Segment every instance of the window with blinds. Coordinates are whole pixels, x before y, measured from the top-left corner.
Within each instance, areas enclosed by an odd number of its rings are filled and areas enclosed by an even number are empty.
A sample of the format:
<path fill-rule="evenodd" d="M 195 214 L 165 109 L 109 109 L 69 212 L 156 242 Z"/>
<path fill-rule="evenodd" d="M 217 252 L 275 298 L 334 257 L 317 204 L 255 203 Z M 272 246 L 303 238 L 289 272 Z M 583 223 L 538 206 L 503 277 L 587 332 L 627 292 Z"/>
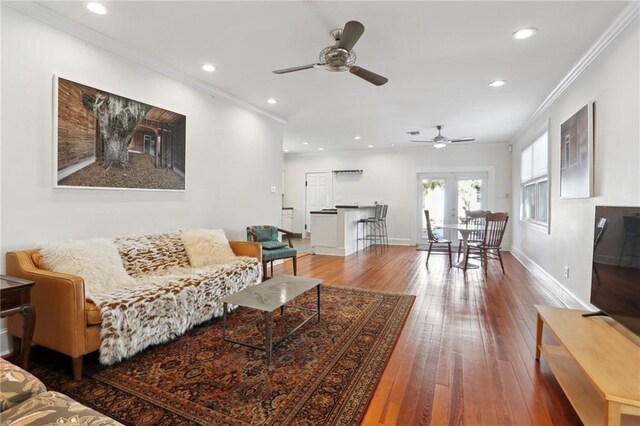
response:
<path fill-rule="evenodd" d="M 534 141 L 523 149 L 521 153 L 521 220 L 528 223 L 548 229 L 549 182 L 548 175 L 548 132 L 546 131 Z"/>

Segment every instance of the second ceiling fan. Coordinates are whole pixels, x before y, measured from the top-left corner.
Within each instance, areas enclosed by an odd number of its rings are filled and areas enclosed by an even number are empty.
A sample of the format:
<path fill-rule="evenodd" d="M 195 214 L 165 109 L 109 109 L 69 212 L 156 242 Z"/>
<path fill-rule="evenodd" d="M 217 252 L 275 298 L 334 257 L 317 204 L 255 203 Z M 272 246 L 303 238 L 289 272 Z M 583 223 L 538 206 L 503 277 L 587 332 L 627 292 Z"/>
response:
<path fill-rule="evenodd" d="M 347 71 L 375 85 L 380 86 L 386 84 L 388 79 L 375 73 L 355 65 L 356 57 L 353 47 L 364 32 L 364 27 L 359 21 L 349 21 L 345 24 L 344 29 L 338 29 L 331 31 L 331 36 L 337 41 L 334 45 L 326 47 L 319 53 L 319 62 L 311 64 L 272 71 L 276 74 L 282 74 L 314 68 L 322 67 L 330 71 Z"/>
<path fill-rule="evenodd" d="M 446 137 L 441 135 L 441 131 L 444 125 L 438 125 L 434 127 L 438 130 L 438 135 L 431 140 L 411 140 L 411 142 L 424 143 L 432 143 L 435 148 L 444 148 L 447 144 L 451 143 L 466 142 L 470 142 L 475 140 L 475 138 L 450 139 Z"/>

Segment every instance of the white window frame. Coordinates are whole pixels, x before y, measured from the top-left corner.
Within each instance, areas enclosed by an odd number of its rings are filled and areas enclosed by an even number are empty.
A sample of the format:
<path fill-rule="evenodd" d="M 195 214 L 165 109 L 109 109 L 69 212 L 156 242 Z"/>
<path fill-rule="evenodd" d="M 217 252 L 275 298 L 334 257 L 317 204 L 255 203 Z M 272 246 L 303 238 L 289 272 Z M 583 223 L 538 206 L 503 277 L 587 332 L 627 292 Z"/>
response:
<path fill-rule="evenodd" d="M 522 161 L 523 152 L 530 147 L 541 137 L 546 134 L 547 136 L 547 156 L 546 173 L 536 175 L 524 180 L 520 176 L 520 222 L 532 228 L 548 234 L 550 230 L 550 216 L 551 212 L 550 199 L 551 188 L 550 177 L 550 148 L 549 127 L 547 122 L 545 125 L 520 152 L 521 170 L 523 166 Z M 525 214 L 525 208 L 526 196 L 525 187 L 535 185 L 535 199 L 533 207 L 535 211 L 534 218 L 527 218 Z M 539 185 L 544 182 L 547 184 L 547 191 L 546 198 L 547 210 L 546 221 L 538 220 L 540 207 L 539 198 Z M 530 160 L 533 162 L 533 153 Z"/>

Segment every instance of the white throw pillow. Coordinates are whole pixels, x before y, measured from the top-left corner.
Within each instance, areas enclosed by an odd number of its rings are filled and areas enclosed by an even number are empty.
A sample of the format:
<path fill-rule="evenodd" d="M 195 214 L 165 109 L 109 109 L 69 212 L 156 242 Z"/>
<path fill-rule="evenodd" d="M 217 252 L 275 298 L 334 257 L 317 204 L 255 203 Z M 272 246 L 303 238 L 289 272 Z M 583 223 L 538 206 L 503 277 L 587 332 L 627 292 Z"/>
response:
<path fill-rule="evenodd" d="M 105 293 L 125 287 L 136 286 L 136 281 L 126 273 L 122 261 L 115 244 L 111 240 L 99 238 L 100 239 L 76 240 L 45 244 L 41 251 L 46 268 L 52 271 L 77 275 L 83 278 L 85 286 L 85 296 L 90 299 L 93 294 Z"/>
<path fill-rule="evenodd" d="M 194 230 L 182 231 L 182 239 L 192 267 L 198 267 L 222 264 L 235 260 L 236 256 L 231 248 L 223 230 L 219 229 L 214 230 L 208 229 L 198 229 Z"/>

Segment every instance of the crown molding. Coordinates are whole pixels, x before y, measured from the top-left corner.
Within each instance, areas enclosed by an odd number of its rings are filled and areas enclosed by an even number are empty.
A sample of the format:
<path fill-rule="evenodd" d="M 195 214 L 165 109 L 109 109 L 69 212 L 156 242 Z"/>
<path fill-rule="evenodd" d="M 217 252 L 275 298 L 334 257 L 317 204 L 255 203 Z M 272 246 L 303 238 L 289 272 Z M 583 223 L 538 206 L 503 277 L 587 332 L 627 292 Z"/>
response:
<path fill-rule="evenodd" d="M 287 120 L 277 115 L 273 114 L 239 98 L 187 74 L 151 56 L 65 17 L 36 2 L 4 1 L 3 4 L 17 11 L 42 22 L 50 26 L 119 56 L 186 85 L 208 95 L 225 101 L 246 110 L 269 118 L 285 125 Z"/>
<path fill-rule="evenodd" d="M 521 127 L 513 139 L 513 141 L 519 140 L 530 127 L 542 117 L 559 96 L 561 96 L 571 85 L 606 49 L 629 25 L 640 13 L 640 2 L 634 0 L 629 3 L 587 51 L 573 66 L 565 76 Z"/>

